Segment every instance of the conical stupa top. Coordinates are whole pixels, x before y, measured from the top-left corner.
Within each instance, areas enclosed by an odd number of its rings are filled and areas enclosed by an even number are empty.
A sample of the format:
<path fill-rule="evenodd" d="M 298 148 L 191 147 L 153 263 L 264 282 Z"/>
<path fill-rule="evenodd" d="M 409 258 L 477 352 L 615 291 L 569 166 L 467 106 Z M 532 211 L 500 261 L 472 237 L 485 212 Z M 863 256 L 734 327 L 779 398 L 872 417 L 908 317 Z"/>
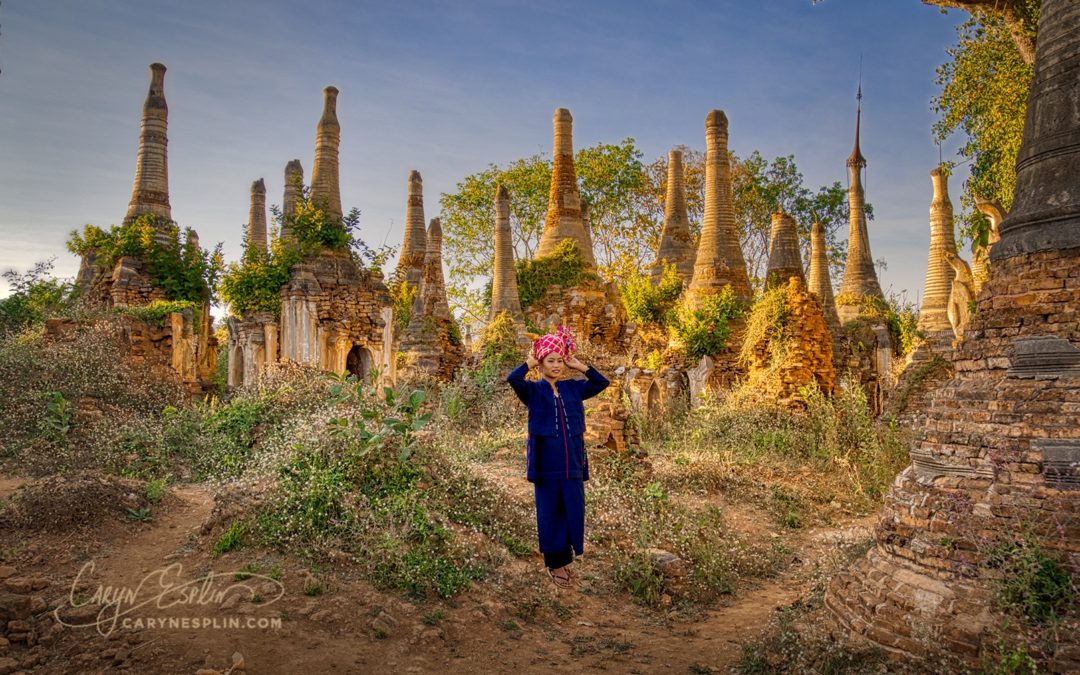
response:
<path fill-rule="evenodd" d="M 824 228 L 820 221 L 815 221 L 812 226 L 811 233 L 811 257 L 808 275 L 808 290 L 820 300 L 826 322 L 835 337 L 840 324 L 836 309 L 829 272 L 829 265 Z"/>
<path fill-rule="evenodd" d="M 572 135 L 572 117 L 569 110 L 560 107 L 553 115 L 554 138 L 553 147 L 553 167 L 548 206 L 543 233 L 536 252 L 536 257 L 550 256 L 560 242 L 567 239 L 574 241 L 580 252 L 586 271 L 595 271 L 596 266 L 594 254 L 583 226 L 581 212 L 581 199 L 575 171 Z"/>
<path fill-rule="evenodd" d="M 247 232 L 247 242 L 248 250 L 259 250 L 263 252 L 267 250 L 266 190 L 266 189 L 262 178 L 252 183 L 251 190 L 249 216 Z"/>
<path fill-rule="evenodd" d="M 164 76 L 167 68 L 161 63 L 152 63 L 150 67 L 150 84 L 148 93 L 143 105 L 137 161 L 132 196 L 124 220 L 126 225 L 147 212 L 171 222 L 171 210 L 169 198 L 167 147 L 167 133 L 168 109 L 164 93 Z"/>
<path fill-rule="evenodd" d="M 684 184 L 683 153 L 679 150 L 669 151 L 665 208 L 665 218 L 657 255 L 657 260 L 652 271 L 652 280 L 654 284 L 661 280 L 665 264 L 674 264 L 685 286 L 689 284 L 693 276 L 696 253 L 689 224 Z"/>
<path fill-rule="evenodd" d="M 854 144 L 852 152 L 847 161 L 847 166 L 853 166 L 862 167 L 866 166 L 866 159 L 861 155 L 860 144 L 861 108 L 861 82 L 857 94 L 857 113 Z"/>
<path fill-rule="evenodd" d="M 930 172 L 933 188 L 933 197 L 930 207 L 930 241 L 928 263 L 922 300 L 918 320 L 918 329 L 927 332 L 952 331 L 951 325 L 947 314 L 949 298 L 955 273 L 946 258 L 946 252 L 957 253 L 954 231 L 953 210 L 947 189 L 947 176 L 939 165 Z"/>
<path fill-rule="evenodd" d="M 728 146 L 728 120 L 721 110 L 713 110 L 706 116 L 706 132 L 705 209 L 700 240 L 695 259 L 694 272 L 687 294 L 687 303 L 695 309 L 703 297 L 721 291 L 724 286 L 731 285 L 736 297 L 750 301 L 751 292 L 747 270 L 741 247 L 736 223 Z"/>
<path fill-rule="evenodd" d="M 441 256 L 441 244 L 442 238 L 441 223 L 439 218 L 432 218 L 426 233 L 426 253 L 424 265 L 422 290 L 423 298 L 423 316 L 441 319 L 447 319 L 451 318 L 445 287 Z"/>
<path fill-rule="evenodd" d="M 324 107 L 322 116 L 317 126 L 315 157 L 312 171 L 310 197 L 315 205 L 324 209 L 330 218 L 339 221 L 342 217 L 342 209 L 339 179 L 339 161 L 340 127 L 336 113 L 336 100 L 339 90 L 331 85 L 324 89 Z"/>
<path fill-rule="evenodd" d="M 489 321 L 502 311 L 508 311 L 514 318 L 521 318 L 522 314 L 516 276 L 510 218 L 510 201 L 509 194 L 505 186 L 499 185 L 496 192 L 495 207 L 495 247 L 491 307 L 488 317 Z"/>
<path fill-rule="evenodd" d="M 849 172 L 848 204 L 849 208 L 849 226 L 848 247 L 843 278 L 839 289 L 837 310 L 842 322 L 847 322 L 855 318 L 861 313 L 863 300 L 868 297 L 884 298 L 877 276 L 870 248 L 865 209 L 865 199 L 861 179 L 861 168 L 866 164 L 856 144 L 855 151 L 847 163 Z"/>
<path fill-rule="evenodd" d="M 298 203 L 302 194 L 303 180 L 304 173 L 300 159 L 293 159 L 287 163 L 284 172 L 284 188 L 282 214 L 286 217 L 292 217 L 296 215 Z"/>
<path fill-rule="evenodd" d="M 417 288 L 423 275 L 424 263 L 427 251 L 422 177 L 418 171 L 413 170 L 409 172 L 407 187 L 407 200 L 404 237 L 397 267 L 396 276 L 398 281 L 407 281 L 411 287 Z"/>
<path fill-rule="evenodd" d="M 796 277 L 805 283 L 799 247 L 796 221 L 790 214 L 780 212 L 772 214 L 771 222 L 772 226 L 769 247 L 769 255 L 766 273 L 766 287 L 771 288 L 781 285 L 787 285 L 791 277 Z"/>
<path fill-rule="evenodd" d="M 1077 177 L 1080 173 L 1080 95 L 1077 84 L 1077 70 L 1080 63 L 1080 4 L 1073 0 L 1044 0 L 1041 6 L 1033 77 L 1026 110 L 1022 142 L 1017 156 L 1015 197 L 1008 214 L 1000 226 L 1000 241 L 991 248 L 990 257 L 993 262 L 1040 251 L 1063 250 L 1080 247 L 1080 190 L 1077 186 Z"/>

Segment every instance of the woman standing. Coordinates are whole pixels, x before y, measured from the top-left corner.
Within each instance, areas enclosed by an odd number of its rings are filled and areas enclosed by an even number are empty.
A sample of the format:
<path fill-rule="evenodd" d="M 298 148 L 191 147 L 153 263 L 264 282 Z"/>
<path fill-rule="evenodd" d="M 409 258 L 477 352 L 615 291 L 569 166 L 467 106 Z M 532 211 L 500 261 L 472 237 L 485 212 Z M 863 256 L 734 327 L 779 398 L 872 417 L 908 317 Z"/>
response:
<path fill-rule="evenodd" d="M 555 332 L 536 339 L 525 362 L 510 373 L 507 380 L 520 400 L 528 407 L 527 479 L 534 483 L 539 547 L 550 575 L 557 586 L 567 589 L 573 585 L 574 577 L 570 567 L 575 555 L 582 555 L 584 538 L 584 481 L 588 479 L 588 459 L 584 446 L 585 419 L 583 401 L 603 391 L 610 383 L 598 371 L 583 364 L 575 356 L 573 335 L 561 325 Z M 587 380 L 561 379 L 567 367 L 584 373 Z M 538 368 L 541 380 L 529 381 L 524 378 L 532 367 Z"/>

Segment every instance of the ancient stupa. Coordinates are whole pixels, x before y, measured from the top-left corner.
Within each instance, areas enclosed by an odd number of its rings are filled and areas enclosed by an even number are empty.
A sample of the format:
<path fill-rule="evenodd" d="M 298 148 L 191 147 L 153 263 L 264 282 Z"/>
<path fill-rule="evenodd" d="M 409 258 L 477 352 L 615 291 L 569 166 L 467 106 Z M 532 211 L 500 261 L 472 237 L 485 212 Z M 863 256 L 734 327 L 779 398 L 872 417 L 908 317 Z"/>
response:
<path fill-rule="evenodd" d="M 153 324 L 129 317 L 122 319 L 131 355 L 148 363 L 171 368 L 191 394 L 200 395 L 211 388 L 216 365 L 216 341 L 212 334 L 208 297 L 198 311 L 186 310 L 169 314 L 163 325 Z M 150 85 L 142 110 L 138 148 L 132 194 L 123 222 L 126 227 L 145 214 L 156 217 L 154 239 L 164 246 L 177 246 L 177 226 L 172 220 L 169 196 L 167 150 L 168 109 L 164 91 L 165 66 L 159 63 L 150 64 Z M 94 307 L 135 307 L 169 299 L 160 282 L 151 275 L 147 262 L 139 256 L 123 255 L 109 268 L 103 267 L 96 251 L 91 250 L 84 253 L 77 278 L 82 305 Z M 190 250 L 198 246 L 198 235 L 189 228 L 184 245 Z"/>
<path fill-rule="evenodd" d="M 136 168 L 132 196 L 123 222 L 127 224 L 144 214 L 148 213 L 168 221 L 172 220 L 169 198 L 167 144 L 168 108 L 164 93 L 164 76 L 167 68 L 161 63 L 152 63 L 150 67 L 151 79 L 148 93 L 143 106 Z"/>
<path fill-rule="evenodd" d="M 576 285 L 566 287 L 551 285 L 529 305 L 521 307 L 529 323 L 543 330 L 561 324 L 571 328 L 579 337 L 625 350 L 626 313 L 617 284 L 605 282 L 598 277 L 590 236 L 583 221 L 583 203 L 578 189 L 574 161 L 572 134 L 572 117 L 568 110 L 559 107 L 554 114 L 553 168 L 550 194 L 544 230 L 534 259 L 538 260 L 549 257 L 562 242 L 570 240 L 580 253 L 584 275 Z"/>
<path fill-rule="evenodd" d="M 229 331 L 227 384 L 233 387 L 256 380 L 268 364 L 276 362 L 278 353 L 279 329 L 277 318 L 270 312 L 249 312 L 242 316 L 230 316 L 225 320 Z M 251 183 L 249 215 L 245 240 L 246 246 L 243 264 L 247 264 L 261 253 L 265 253 L 268 246 L 266 221 L 265 186 L 263 179 Z"/>
<path fill-rule="evenodd" d="M 683 154 L 681 150 L 669 150 L 664 223 L 657 255 L 657 260 L 652 269 L 651 278 L 654 285 L 660 281 L 666 263 L 675 265 L 685 287 L 689 284 L 693 276 L 696 252 L 689 223 L 684 183 Z"/>
<path fill-rule="evenodd" d="M 267 250 L 268 243 L 267 232 L 266 205 L 266 190 L 264 180 L 261 178 L 251 184 L 251 202 L 249 212 L 249 218 L 247 230 L 247 241 L 249 250 L 257 250 L 264 254 Z"/>
<path fill-rule="evenodd" d="M 744 345 L 743 354 L 748 357 L 748 388 L 782 405 L 798 408 L 806 404 L 802 393 L 807 385 L 816 384 L 822 391 L 832 392 L 835 382 L 834 349 L 832 336 L 827 324 L 820 300 L 806 286 L 798 240 L 797 223 L 792 215 L 782 212 L 773 213 L 766 277 L 766 289 L 784 293 L 784 304 L 787 317 L 784 332 L 785 347 L 778 352 L 773 348 L 773 333 L 760 336 L 756 345 Z"/>
<path fill-rule="evenodd" d="M 829 272 L 829 266 L 824 227 L 820 221 L 815 220 L 811 229 L 811 256 L 808 274 L 808 290 L 821 302 L 826 323 L 836 342 L 839 336 L 840 324 L 839 318 L 836 312 L 835 303 Z"/>
<path fill-rule="evenodd" d="M 796 277 L 805 282 L 798 240 L 797 223 L 792 215 L 782 212 L 778 212 L 771 215 L 771 231 L 769 247 L 769 254 L 766 272 L 766 288 L 770 288 L 780 285 L 786 285 L 790 278 Z"/>
<path fill-rule="evenodd" d="M 728 147 L 728 119 L 721 110 L 713 110 L 706 116 L 706 132 L 705 206 L 700 240 L 695 259 L 693 275 L 685 298 L 690 307 L 697 307 L 703 297 L 720 291 L 728 284 L 739 299 L 749 301 L 752 297 L 747 270 L 737 231 Z"/>
<path fill-rule="evenodd" d="M 922 301 L 919 312 L 918 329 L 928 334 L 946 332 L 951 339 L 952 330 L 947 314 L 947 309 L 954 273 L 946 258 L 946 252 L 957 253 L 954 231 L 953 210 L 947 187 L 947 176 L 939 165 L 930 173 L 933 186 L 933 197 L 930 207 L 930 242 L 928 262 Z"/>
<path fill-rule="evenodd" d="M 427 251 L 422 177 L 418 171 L 414 170 L 409 173 L 407 185 L 407 198 L 404 236 L 395 275 L 395 283 L 407 282 L 411 289 L 418 291 L 423 274 L 424 264 Z"/>
<path fill-rule="evenodd" d="M 990 276 L 978 298 L 978 308 L 952 358 L 956 373 L 932 398 L 927 420 L 911 450 L 911 463 L 891 485 L 875 532 L 876 544 L 865 557 L 831 581 L 824 602 L 845 628 L 903 657 L 947 651 L 977 668 L 997 652 L 997 637 L 991 632 L 1007 619 L 994 609 L 995 579 L 1002 577 L 1002 561 L 991 561 L 991 551 L 1007 552 L 1012 545 L 1038 546 L 1076 581 L 1080 571 L 1076 550 L 1080 550 L 1080 470 L 1080 426 L 1076 422 L 1076 407 L 1080 401 L 1080 336 L 1076 331 L 1080 300 L 1080 190 L 1076 189 L 1080 158 L 1080 7 L 1074 0 L 1042 0 L 1033 77 L 1018 162 L 1014 205 L 1001 226 L 1001 240 L 992 248 Z M 1080 632 L 1062 630 L 1047 657 L 1050 672 L 1080 672 Z"/>
<path fill-rule="evenodd" d="M 862 182 L 862 169 L 867 165 L 860 149 L 861 102 L 861 84 L 857 96 L 857 112 L 854 147 L 846 163 L 849 171 L 850 181 L 848 193 L 849 217 L 849 231 L 847 255 L 843 278 L 836 297 L 838 315 L 844 324 L 860 315 L 864 300 L 869 297 L 884 298 L 876 273 L 870 248 L 865 211 L 865 200 Z"/>
<path fill-rule="evenodd" d="M 517 320 L 521 320 L 522 313 L 517 282 L 510 222 L 510 200 L 509 193 L 505 186 L 499 185 L 496 192 L 495 206 L 494 267 L 492 283 L 492 295 L 488 321 L 494 319 L 499 313 L 506 311 Z"/>
<path fill-rule="evenodd" d="M 551 255 L 560 241 L 569 239 L 577 245 L 586 271 L 595 272 L 596 264 L 593 250 L 582 219 L 582 202 L 576 178 L 572 134 L 573 119 L 569 110 L 560 107 L 553 115 L 554 140 L 553 147 L 553 169 L 548 206 L 543 233 L 536 252 L 537 258 Z"/>
<path fill-rule="evenodd" d="M 370 377 L 377 368 L 382 382 L 391 382 L 395 375 L 396 364 L 391 301 L 380 270 L 360 268 L 348 249 L 333 250 L 325 248 L 292 266 L 288 283 L 281 288 L 280 318 L 267 313 L 230 319 L 230 362 L 229 385 L 235 386 L 249 382 L 267 365 L 287 361 L 305 364 L 334 373 L 350 373 L 363 379 Z M 338 158 L 339 125 L 336 116 L 337 88 L 327 86 L 324 90 L 324 109 L 316 131 L 316 148 L 310 195 L 313 203 L 324 210 L 328 220 L 340 223 L 342 211 L 340 196 Z M 302 170 L 295 159 L 286 166 L 285 211 L 295 213 Z M 258 215 L 253 191 L 252 220 Z"/>
<path fill-rule="evenodd" d="M 408 328 L 401 342 L 401 351 L 412 358 L 411 366 L 443 380 L 450 380 L 464 358 L 464 351 L 458 328 L 449 308 L 442 266 L 442 234 L 440 218 L 433 218 L 427 230 L 425 240 L 427 248 L 418 295 L 412 311 Z"/>
<path fill-rule="evenodd" d="M 282 218 L 281 230 L 279 236 L 284 239 L 290 237 L 289 226 L 290 221 L 296 216 L 303 183 L 303 169 L 299 159 L 293 159 L 287 163 L 284 172 L 284 184 L 282 208 L 281 214 Z"/>
<path fill-rule="evenodd" d="M 338 174 L 339 161 L 340 127 L 336 113 L 336 103 L 339 90 L 335 87 L 329 86 L 324 89 L 324 106 L 322 115 L 317 126 L 316 148 L 311 180 L 310 197 L 312 202 L 316 207 L 324 209 L 331 220 L 339 220 L 343 217 Z"/>

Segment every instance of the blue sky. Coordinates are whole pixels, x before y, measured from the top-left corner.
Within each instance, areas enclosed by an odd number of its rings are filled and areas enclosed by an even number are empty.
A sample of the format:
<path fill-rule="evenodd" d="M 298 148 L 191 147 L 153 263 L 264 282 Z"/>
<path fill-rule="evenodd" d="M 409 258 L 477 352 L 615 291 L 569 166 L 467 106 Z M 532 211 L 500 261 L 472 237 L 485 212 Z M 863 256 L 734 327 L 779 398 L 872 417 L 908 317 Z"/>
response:
<path fill-rule="evenodd" d="M 932 139 L 934 74 L 965 15 L 904 0 L 742 0 L 626 2 L 553 1 L 365 2 L 90 0 L 5 0 L 0 8 L 0 266 L 22 270 L 54 255 L 56 276 L 73 276 L 79 261 L 63 248 L 69 231 L 88 223 L 105 226 L 121 221 L 130 197 L 141 111 L 151 61 L 166 63 L 171 203 L 175 220 L 198 231 L 204 247 L 222 240 L 228 259 L 238 258 L 252 180 L 265 177 L 269 203 L 280 204 L 285 162 L 299 157 L 309 178 L 324 85 L 337 85 L 342 138 L 340 175 L 343 205 L 361 209 L 361 236 L 372 245 L 401 243 L 407 173 L 414 168 L 423 174 L 428 218 L 437 215 L 438 197 L 471 172 L 538 152 L 550 152 L 552 110 L 567 106 L 575 116 L 575 147 L 633 137 L 649 161 L 678 144 L 704 148 L 704 115 L 713 108 L 724 109 L 730 121 L 730 147 L 742 157 L 757 149 L 766 157 L 793 154 L 811 189 L 837 180 L 846 185 L 845 160 L 851 149 L 860 54 L 863 73 L 863 153 L 868 161 L 867 198 L 876 208 L 870 231 L 873 257 L 887 259 L 881 286 L 918 299 L 923 284 L 929 239 L 930 172 L 939 156 Z M 959 170 L 950 185 L 957 211 L 964 172 Z M 942 152 L 952 158 L 961 139 L 953 137 Z"/>

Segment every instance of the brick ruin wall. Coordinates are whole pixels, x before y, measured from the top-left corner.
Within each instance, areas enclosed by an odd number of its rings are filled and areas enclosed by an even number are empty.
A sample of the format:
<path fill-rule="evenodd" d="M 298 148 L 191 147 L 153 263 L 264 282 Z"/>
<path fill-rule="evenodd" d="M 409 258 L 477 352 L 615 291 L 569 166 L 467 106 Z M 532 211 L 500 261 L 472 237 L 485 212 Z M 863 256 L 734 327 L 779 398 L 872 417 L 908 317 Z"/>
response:
<path fill-rule="evenodd" d="M 905 656 L 920 657 L 944 648 L 975 664 L 988 648 L 987 632 L 1003 618 L 993 612 L 994 581 L 1002 575 L 987 559 L 993 546 L 1012 541 L 1027 532 L 1077 580 L 1080 571 L 1080 359 L 1080 248 L 1022 255 L 995 262 L 998 269 L 980 295 L 978 310 L 951 361 L 956 374 L 931 400 L 927 420 L 911 450 L 912 464 L 898 476 L 886 497 L 870 555 L 832 579 L 825 602 L 845 628 Z M 1049 659 L 1055 672 L 1080 671 L 1080 631 L 1062 632 L 1056 652 Z"/>

